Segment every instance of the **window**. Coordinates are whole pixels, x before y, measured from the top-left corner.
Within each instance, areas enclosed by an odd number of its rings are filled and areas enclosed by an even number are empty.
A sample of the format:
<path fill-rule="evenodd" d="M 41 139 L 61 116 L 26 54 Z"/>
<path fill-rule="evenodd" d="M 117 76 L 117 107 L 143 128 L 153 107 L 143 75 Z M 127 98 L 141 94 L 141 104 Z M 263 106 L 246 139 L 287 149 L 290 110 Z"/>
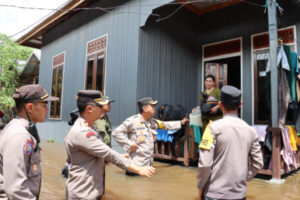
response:
<path fill-rule="evenodd" d="M 270 54 L 269 56 L 269 51 L 261 51 L 263 52 L 258 52 L 254 54 L 254 74 L 255 84 L 254 88 L 255 94 L 255 123 L 258 123 L 263 124 L 268 123 L 271 119 L 271 100 L 270 94 L 271 96 L 270 77 L 270 73 L 266 73 L 267 64 Z"/>
<path fill-rule="evenodd" d="M 104 93 L 105 72 L 105 64 L 106 48 L 106 44 L 107 36 L 104 36 L 100 38 L 95 40 L 88 43 L 87 56 L 86 78 L 86 89 L 91 89 L 98 90 Z"/>
<path fill-rule="evenodd" d="M 61 116 L 62 89 L 63 77 L 64 57 L 64 53 L 54 57 L 53 61 L 52 76 L 52 83 L 51 96 L 55 96 L 59 98 L 59 100 L 54 102 L 51 102 L 50 107 L 50 118 L 57 119 L 59 119 Z"/>
<path fill-rule="evenodd" d="M 253 56 L 254 72 L 254 124 L 266 124 L 270 123 L 271 119 L 271 88 L 270 73 L 267 73 L 266 71 L 268 59 L 270 58 L 269 47 L 269 38 L 268 33 L 260 33 L 262 34 L 257 34 L 252 37 Z M 284 44 L 290 46 L 293 52 L 295 48 L 294 33 L 295 26 L 282 29 L 278 30 L 278 38 L 282 39 Z"/>

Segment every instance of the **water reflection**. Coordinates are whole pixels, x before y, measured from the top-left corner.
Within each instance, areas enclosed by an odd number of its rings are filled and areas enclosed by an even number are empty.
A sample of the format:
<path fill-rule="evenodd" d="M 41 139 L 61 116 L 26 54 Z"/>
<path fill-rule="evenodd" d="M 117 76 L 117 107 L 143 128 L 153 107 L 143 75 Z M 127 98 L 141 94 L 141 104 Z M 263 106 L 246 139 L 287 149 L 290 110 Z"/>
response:
<path fill-rule="evenodd" d="M 157 168 L 157 174 L 150 179 L 142 177 L 129 177 L 124 175 L 124 171 L 110 164 L 106 168 L 106 191 L 103 200 L 177 200 L 194 200 L 198 199 L 198 192 L 196 186 L 196 169 L 155 162 L 154 166 Z M 59 143 L 47 143 L 43 141 L 41 145 L 42 151 L 41 150 L 43 173 L 42 186 L 40 199 L 54 199 L 58 200 L 65 199 L 65 184 L 66 180 L 60 176 L 61 169 L 65 162 L 66 158 L 66 154 L 64 145 Z M 284 184 L 277 185 L 268 183 L 259 179 L 256 179 L 248 183 L 247 200 L 293 200 L 300 199 L 300 190 L 299 186 L 300 180 L 300 170 L 298 172 L 288 177 Z"/>

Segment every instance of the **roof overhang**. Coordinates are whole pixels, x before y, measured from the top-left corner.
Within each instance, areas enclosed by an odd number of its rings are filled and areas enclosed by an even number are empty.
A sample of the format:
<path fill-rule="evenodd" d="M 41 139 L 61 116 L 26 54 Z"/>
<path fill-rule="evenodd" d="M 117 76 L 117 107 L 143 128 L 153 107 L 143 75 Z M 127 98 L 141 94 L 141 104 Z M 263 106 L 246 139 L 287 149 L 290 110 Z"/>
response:
<path fill-rule="evenodd" d="M 185 6 L 190 10 L 199 15 L 203 15 L 207 13 L 215 11 L 223 8 L 237 4 L 242 2 L 244 0 L 227 0 L 211 1 L 195 2 L 188 0 L 177 0 L 182 3 L 186 3 L 186 5 Z M 188 2 L 192 2 L 193 3 L 188 3 Z"/>
<path fill-rule="evenodd" d="M 18 39 L 16 41 L 18 44 L 31 47 L 37 48 L 41 48 L 42 46 L 42 40 L 43 34 L 50 30 L 55 26 L 61 23 L 71 16 L 77 12 L 79 11 L 77 10 L 71 10 L 76 8 L 85 7 L 93 1 L 87 0 L 70 0 L 58 8 L 61 11 L 56 11 L 50 15 L 27 33 L 22 36 Z"/>
<path fill-rule="evenodd" d="M 69 18 L 76 13 L 80 11 L 75 8 L 83 8 L 95 2 L 95 0 L 70 0 L 64 4 L 56 11 L 50 15 L 36 26 L 27 33 L 16 40 L 18 44 L 31 47 L 40 49 L 42 46 L 42 39 L 44 34 L 55 27 L 56 25 L 60 24 Z M 244 0 L 227 0 L 211 1 L 207 1 L 203 0 L 203 2 L 199 1 L 194 2 L 189 0 L 177 0 L 177 2 L 183 3 L 187 8 L 199 15 L 202 15 L 220 9 L 230 6 L 234 5 L 243 1 Z M 153 7 L 145 6 L 147 10 L 146 10 L 149 15 L 141 15 L 140 26 L 144 26 L 148 18 L 153 10 L 172 1 L 169 0 L 162 0 L 159 2 L 161 5 L 153 3 Z M 154 2 L 157 0 L 150 0 L 146 3 Z M 141 1 L 141 7 L 146 1 Z"/>

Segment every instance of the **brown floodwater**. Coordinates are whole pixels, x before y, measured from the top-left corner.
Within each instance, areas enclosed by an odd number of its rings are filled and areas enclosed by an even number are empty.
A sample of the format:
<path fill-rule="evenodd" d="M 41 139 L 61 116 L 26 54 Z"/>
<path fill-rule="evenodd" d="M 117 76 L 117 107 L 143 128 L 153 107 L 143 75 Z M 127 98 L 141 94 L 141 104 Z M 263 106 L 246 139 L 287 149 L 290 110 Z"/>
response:
<path fill-rule="evenodd" d="M 106 191 L 103 200 L 194 200 L 198 199 L 198 192 L 196 186 L 196 167 L 185 167 L 157 162 L 155 162 L 153 166 L 157 169 L 157 173 L 150 179 L 142 177 L 129 177 L 124 175 L 124 171 L 111 164 L 106 166 Z M 66 159 L 66 153 L 64 145 L 56 142 L 50 143 L 43 141 L 41 145 L 42 151 L 41 150 L 43 173 L 42 185 L 40 199 L 45 200 L 51 199 L 60 200 L 65 199 L 65 185 L 66 179 L 61 177 L 60 173 Z M 249 200 L 300 200 L 300 171 L 287 177 L 283 184 L 273 184 L 261 179 L 255 179 L 248 183 L 247 198 Z"/>

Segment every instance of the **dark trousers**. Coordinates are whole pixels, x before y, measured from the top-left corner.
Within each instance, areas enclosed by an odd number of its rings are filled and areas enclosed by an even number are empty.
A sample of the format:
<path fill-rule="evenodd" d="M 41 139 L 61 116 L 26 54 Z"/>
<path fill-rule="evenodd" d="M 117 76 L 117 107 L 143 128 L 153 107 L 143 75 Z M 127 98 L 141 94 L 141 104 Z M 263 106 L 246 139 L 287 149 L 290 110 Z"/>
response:
<path fill-rule="evenodd" d="M 202 199 L 205 200 L 228 200 L 226 199 L 220 199 L 212 198 L 205 196 L 204 195 Z M 246 200 L 246 196 L 245 198 L 239 199 L 230 199 L 233 200 Z"/>

